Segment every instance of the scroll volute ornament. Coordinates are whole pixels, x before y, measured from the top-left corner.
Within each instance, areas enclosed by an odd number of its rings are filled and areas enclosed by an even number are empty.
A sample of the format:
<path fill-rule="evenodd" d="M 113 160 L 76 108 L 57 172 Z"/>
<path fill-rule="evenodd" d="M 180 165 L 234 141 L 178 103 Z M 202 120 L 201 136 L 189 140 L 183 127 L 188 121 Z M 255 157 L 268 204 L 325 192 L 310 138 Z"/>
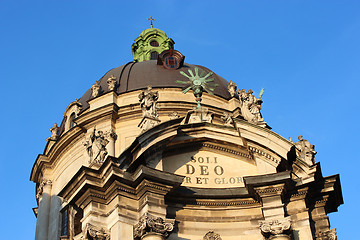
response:
<path fill-rule="evenodd" d="M 277 240 L 283 239 L 283 240 L 287 239 L 291 239 L 289 235 L 290 231 L 291 225 L 290 217 L 288 217 L 281 219 L 277 219 L 267 220 L 260 222 L 260 229 L 263 235 L 268 239 L 279 239 Z"/>
<path fill-rule="evenodd" d="M 203 240 L 222 240 L 222 239 L 218 233 L 216 233 L 212 230 L 211 229 L 208 233 L 207 232 L 203 238 Z"/>
<path fill-rule="evenodd" d="M 89 223 L 88 223 L 86 227 L 85 235 L 85 239 L 92 240 L 110 240 L 110 235 L 108 231 L 102 228 L 97 227 Z"/>
<path fill-rule="evenodd" d="M 168 237 L 171 232 L 173 231 L 174 225 L 174 220 L 164 219 L 160 217 L 155 217 L 148 213 L 146 213 L 141 217 L 139 221 L 134 227 L 134 238 L 136 239 L 140 239 L 146 235 L 149 234 L 153 233 L 161 235 L 164 238 Z"/>

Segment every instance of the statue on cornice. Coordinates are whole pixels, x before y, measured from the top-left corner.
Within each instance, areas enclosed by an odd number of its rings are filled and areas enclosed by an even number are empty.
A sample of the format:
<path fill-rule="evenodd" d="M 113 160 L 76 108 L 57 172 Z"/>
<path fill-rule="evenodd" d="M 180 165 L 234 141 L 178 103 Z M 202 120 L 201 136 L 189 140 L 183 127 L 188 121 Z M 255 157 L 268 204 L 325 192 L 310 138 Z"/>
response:
<path fill-rule="evenodd" d="M 88 154 L 90 158 L 89 162 L 90 164 L 95 163 L 103 163 L 108 153 L 106 147 L 106 146 L 109 142 L 109 140 L 107 140 L 103 131 L 97 131 L 96 133 L 96 127 L 94 127 L 93 132 L 90 134 L 89 139 L 84 142 L 84 146 L 86 146 L 86 149 Z"/>
<path fill-rule="evenodd" d="M 144 117 L 148 117 L 157 119 L 158 116 L 157 111 L 158 107 L 157 106 L 157 101 L 159 96 L 157 90 L 156 92 L 152 92 L 152 87 L 148 85 L 147 89 L 140 93 L 138 97 L 140 102 L 140 106 Z"/>
<path fill-rule="evenodd" d="M 50 138 L 52 140 L 57 140 L 58 136 L 58 132 L 59 128 L 57 124 L 58 123 L 54 123 L 54 126 L 50 128 L 50 130 L 52 134 Z"/>
<path fill-rule="evenodd" d="M 115 89 L 116 83 L 116 77 L 113 75 L 112 75 L 107 79 L 108 89 L 109 91 L 113 91 Z"/>
<path fill-rule="evenodd" d="M 100 93 L 101 86 L 100 85 L 99 81 L 97 81 L 92 85 L 91 89 L 92 93 L 92 97 L 97 97 Z"/>
<path fill-rule="evenodd" d="M 245 119 L 246 120 L 255 124 L 260 124 L 264 123 L 264 119 L 262 117 L 260 112 L 261 108 L 262 101 L 261 98 L 257 99 L 253 94 L 253 92 L 250 88 L 246 93 L 245 89 L 241 89 L 238 93 L 240 102 L 241 102 L 241 108 L 242 114 Z"/>
<path fill-rule="evenodd" d="M 231 79 L 228 85 L 228 90 L 232 98 L 233 97 L 236 95 L 237 86 Z"/>
<path fill-rule="evenodd" d="M 299 141 L 298 141 L 294 144 L 296 149 L 297 155 L 302 160 L 309 165 L 311 165 L 315 164 L 315 154 L 317 153 L 315 150 L 315 145 L 311 145 L 308 140 L 305 139 L 304 140 L 302 135 L 298 135 L 300 136 L 298 137 Z"/>

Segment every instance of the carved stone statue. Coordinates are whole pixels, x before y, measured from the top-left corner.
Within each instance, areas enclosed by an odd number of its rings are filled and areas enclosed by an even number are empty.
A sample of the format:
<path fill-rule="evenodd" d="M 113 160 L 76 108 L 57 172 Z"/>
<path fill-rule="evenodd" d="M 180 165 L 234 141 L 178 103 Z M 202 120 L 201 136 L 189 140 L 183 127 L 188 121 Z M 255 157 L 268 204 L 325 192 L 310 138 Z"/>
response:
<path fill-rule="evenodd" d="M 173 231 L 174 226 L 174 220 L 162 219 L 164 218 L 152 216 L 148 212 L 141 217 L 139 221 L 134 227 L 134 238 L 137 239 L 142 239 L 143 236 L 149 233 L 154 233 L 161 234 L 164 238 L 168 237 L 171 232 Z"/>
<path fill-rule="evenodd" d="M 315 150 L 315 146 L 310 144 L 305 138 L 304 140 L 302 135 L 299 135 L 298 140 L 299 138 L 299 141 L 295 143 L 296 153 L 297 151 L 297 156 L 302 160 L 309 165 L 311 165 L 315 164 L 315 154 L 317 153 Z"/>
<path fill-rule="evenodd" d="M 113 91 L 115 89 L 116 81 L 116 77 L 113 75 L 112 75 L 107 79 L 108 89 L 109 91 Z"/>
<path fill-rule="evenodd" d="M 97 81 L 92 85 L 91 89 L 92 93 L 92 97 L 97 97 L 100 93 L 101 86 L 100 85 L 99 81 Z"/>
<path fill-rule="evenodd" d="M 261 99 L 257 99 L 253 94 L 253 92 L 251 89 L 246 92 L 245 89 L 241 89 L 238 93 L 241 104 L 240 109 L 241 107 L 242 114 L 245 119 L 246 120 L 255 124 L 264 124 L 264 120 L 261 115 L 260 111 L 261 109 L 261 105 L 263 101 Z"/>
<path fill-rule="evenodd" d="M 152 92 L 152 87 L 148 85 L 147 89 L 140 93 L 138 97 L 140 102 L 140 106 L 144 117 L 148 117 L 157 119 L 158 115 L 157 114 L 157 101 L 159 96 L 157 90 L 156 92 Z"/>
<path fill-rule="evenodd" d="M 57 123 L 54 123 L 54 126 L 50 128 L 50 130 L 52 134 L 50 138 L 52 140 L 57 140 L 58 136 L 58 132 L 59 126 L 58 128 Z"/>
<path fill-rule="evenodd" d="M 237 85 L 230 80 L 229 84 L 228 85 L 228 90 L 232 98 L 233 97 L 236 95 Z"/>
<path fill-rule="evenodd" d="M 291 224 L 290 217 L 285 217 L 287 218 L 280 219 L 276 219 L 261 221 L 260 224 L 260 229 L 263 235 L 270 239 L 276 239 L 274 238 L 285 239 L 290 239 L 289 235 L 289 231 L 291 227 Z"/>
<path fill-rule="evenodd" d="M 96 127 L 94 127 L 93 132 L 90 134 L 89 139 L 84 142 L 84 146 L 86 146 L 86 149 L 88 154 L 90 158 L 89 162 L 90 164 L 97 163 L 99 164 L 104 162 L 105 158 L 106 157 L 108 153 L 106 147 L 106 146 L 109 142 L 102 130 L 96 132 Z"/>
<path fill-rule="evenodd" d="M 208 233 L 207 232 L 203 238 L 203 240 L 222 240 L 222 239 L 219 234 L 216 233 L 212 230 L 211 229 Z"/>

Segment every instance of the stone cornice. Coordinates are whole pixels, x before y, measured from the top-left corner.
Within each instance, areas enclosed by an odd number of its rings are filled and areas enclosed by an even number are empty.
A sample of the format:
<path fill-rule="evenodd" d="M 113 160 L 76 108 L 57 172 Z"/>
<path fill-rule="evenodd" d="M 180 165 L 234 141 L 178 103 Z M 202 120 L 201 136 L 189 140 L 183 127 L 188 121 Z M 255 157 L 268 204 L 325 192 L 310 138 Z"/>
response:
<path fill-rule="evenodd" d="M 261 157 L 264 157 L 265 160 L 273 166 L 276 167 L 280 164 L 281 160 L 279 157 L 274 157 L 275 154 L 273 153 L 271 154 L 267 152 L 269 151 L 264 150 L 260 147 L 256 146 L 251 146 L 249 145 L 248 147 L 251 152 Z"/>
<path fill-rule="evenodd" d="M 285 184 L 283 183 L 278 184 L 269 186 L 255 187 L 254 189 L 255 191 L 261 198 L 275 196 L 281 196 L 283 193 L 285 188 Z"/>
<path fill-rule="evenodd" d="M 96 120 L 103 118 L 109 117 L 112 119 L 116 119 L 119 108 L 115 103 L 111 103 L 98 108 L 80 115 L 79 117 L 75 119 L 75 122 L 80 126 L 85 127 L 87 124 L 96 122 Z"/>
<path fill-rule="evenodd" d="M 39 155 L 34 164 L 32 170 L 30 179 L 35 182 L 37 182 L 37 179 L 45 164 L 46 165 L 51 168 L 56 162 L 63 151 L 71 146 L 75 139 L 79 138 L 87 129 L 84 128 L 85 124 L 96 121 L 96 119 L 100 119 L 108 116 L 115 119 L 118 108 L 115 104 L 110 104 L 94 110 L 81 115 L 74 121 L 78 124 L 61 135 L 57 140 L 55 144 L 51 145 L 50 149 L 46 149 L 43 151 L 48 153 L 45 155 Z"/>
<path fill-rule="evenodd" d="M 68 202 L 75 201 L 79 205 L 87 205 L 92 199 L 96 198 L 98 202 L 107 202 L 115 196 L 119 194 L 134 199 L 140 199 L 145 192 L 152 192 L 164 195 L 182 183 L 184 177 L 173 174 L 163 172 L 143 166 L 140 167 L 134 174 L 130 174 L 118 169 L 118 164 L 116 164 L 107 159 L 99 170 L 84 167 L 83 166 L 58 195 L 62 197 Z"/>
<path fill-rule="evenodd" d="M 194 206 L 213 207 L 217 207 L 217 209 L 222 209 L 220 208 L 224 207 L 228 210 L 228 207 L 239 207 L 243 208 L 256 207 L 260 207 L 261 205 L 260 203 L 252 198 L 247 198 L 245 197 L 236 199 L 235 195 L 232 199 L 224 199 L 225 197 L 221 199 L 200 199 L 195 197 L 191 198 L 181 198 L 173 196 L 169 197 L 167 197 L 169 204 L 174 203 L 178 204 L 180 202 L 189 207 L 190 206 Z"/>

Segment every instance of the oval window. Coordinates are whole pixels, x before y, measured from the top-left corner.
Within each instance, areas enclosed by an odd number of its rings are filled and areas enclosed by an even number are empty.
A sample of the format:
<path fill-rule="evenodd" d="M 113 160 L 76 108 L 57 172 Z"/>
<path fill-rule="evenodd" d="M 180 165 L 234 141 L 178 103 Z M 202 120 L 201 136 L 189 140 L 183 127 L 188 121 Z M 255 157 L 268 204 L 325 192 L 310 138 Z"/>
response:
<path fill-rule="evenodd" d="M 154 40 L 150 42 L 150 45 L 153 47 L 158 47 L 159 45 L 160 44 L 156 41 Z"/>

